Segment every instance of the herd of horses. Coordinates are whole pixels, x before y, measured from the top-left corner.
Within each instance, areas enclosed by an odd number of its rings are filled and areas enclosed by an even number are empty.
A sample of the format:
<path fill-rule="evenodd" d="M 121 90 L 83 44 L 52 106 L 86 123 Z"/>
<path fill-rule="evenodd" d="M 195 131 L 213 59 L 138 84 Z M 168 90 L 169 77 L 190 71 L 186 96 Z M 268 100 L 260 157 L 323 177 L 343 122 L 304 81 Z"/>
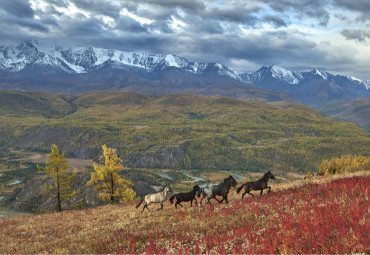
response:
<path fill-rule="evenodd" d="M 177 210 L 177 205 L 182 207 L 181 202 L 190 202 L 191 207 L 194 199 L 196 204 L 197 202 L 196 195 L 199 199 L 202 195 L 202 197 L 199 204 L 202 204 L 203 198 L 208 198 L 206 203 L 210 204 L 210 199 L 215 199 L 218 203 L 222 203 L 224 201 L 228 204 L 228 194 L 231 188 L 232 187 L 236 187 L 238 183 L 231 175 L 218 184 L 207 184 L 204 188 L 200 188 L 198 185 L 194 186 L 193 190 L 188 192 L 175 194 L 169 199 L 172 205 L 176 197 L 175 207 Z M 246 193 L 254 197 L 255 196 L 249 192 L 255 190 L 260 190 L 260 194 L 262 195 L 264 189 L 268 189 L 268 192 L 271 192 L 271 188 L 268 184 L 268 180 L 271 179 L 275 180 L 275 176 L 269 171 L 263 175 L 263 177 L 256 181 L 244 183 L 241 186 L 237 188 L 237 193 L 244 189 L 244 193 L 242 195 L 243 199 Z M 169 186 L 165 186 L 163 191 L 157 193 L 145 195 L 136 206 L 137 209 L 145 200 L 145 204 L 141 212 L 143 212 L 145 208 L 149 211 L 148 205 L 152 203 L 160 203 L 161 207 L 156 210 L 163 210 L 163 202 L 167 199 L 168 195 L 172 190 Z M 221 196 L 222 198 L 220 201 L 216 196 Z"/>

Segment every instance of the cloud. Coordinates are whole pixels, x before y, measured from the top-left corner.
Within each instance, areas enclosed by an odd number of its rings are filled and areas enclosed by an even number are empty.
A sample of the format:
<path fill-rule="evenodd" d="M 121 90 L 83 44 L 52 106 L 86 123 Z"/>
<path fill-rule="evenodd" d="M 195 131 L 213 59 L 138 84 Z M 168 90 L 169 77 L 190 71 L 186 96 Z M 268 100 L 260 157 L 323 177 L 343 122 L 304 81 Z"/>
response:
<path fill-rule="evenodd" d="M 341 32 L 341 33 L 346 39 L 351 40 L 365 41 L 368 37 L 370 40 L 370 30 L 354 29 L 343 29 Z"/>
<path fill-rule="evenodd" d="M 356 71 L 368 69 L 368 61 L 370 54 L 364 53 L 364 48 L 369 47 L 368 22 L 370 15 L 369 0 L 333 0 L 329 1 L 315 0 L 250 0 L 246 1 L 234 0 L 223 1 L 203 0 L 136 0 L 114 1 L 92 0 L 10 0 L 0 2 L 0 45 L 5 41 L 11 41 L 16 44 L 23 40 L 36 37 L 47 42 L 83 46 L 88 46 L 157 53 L 170 53 L 185 57 L 192 61 L 200 61 L 219 62 L 239 71 L 248 70 L 252 67 L 275 64 L 298 70 L 314 67 L 323 67 L 332 71 L 342 71 L 346 69 L 353 72 L 355 76 L 361 76 L 365 72 Z"/>
<path fill-rule="evenodd" d="M 34 14 L 34 12 L 30 5 L 29 1 L 19 0 L 13 0 L 9 1 L 5 0 L 0 2 L 0 8 L 9 14 L 15 16 L 19 18 L 32 18 Z"/>
<path fill-rule="evenodd" d="M 279 17 L 278 16 L 270 15 L 266 15 L 263 19 L 263 21 L 269 23 L 273 24 L 275 28 L 283 27 L 287 27 L 287 25 L 285 21 Z"/>
<path fill-rule="evenodd" d="M 324 26 L 328 25 L 330 19 L 330 15 L 327 9 L 329 1 L 315 0 L 260 0 L 265 3 L 272 9 L 277 12 L 282 13 L 289 15 L 293 13 L 294 16 L 299 19 L 302 19 L 306 17 L 314 18 L 320 26 Z"/>
<path fill-rule="evenodd" d="M 357 21 L 365 21 L 370 20 L 370 1 L 368 0 L 350 0 L 352 1 L 344 0 L 333 0 L 333 5 L 340 8 L 345 9 L 356 12 L 358 14 Z"/>

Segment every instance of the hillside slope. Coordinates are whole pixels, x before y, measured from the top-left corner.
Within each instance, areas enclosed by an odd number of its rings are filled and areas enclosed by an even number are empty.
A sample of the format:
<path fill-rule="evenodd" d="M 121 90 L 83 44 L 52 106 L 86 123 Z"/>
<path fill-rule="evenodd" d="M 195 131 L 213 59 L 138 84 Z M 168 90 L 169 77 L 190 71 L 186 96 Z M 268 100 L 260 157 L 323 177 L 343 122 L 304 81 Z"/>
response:
<path fill-rule="evenodd" d="M 326 159 L 343 154 L 355 154 L 370 155 L 370 135 L 354 124 L 328 118 L 312 108 L 295 103 L 275 103 L 269 104 L 260 102 L 240 100 L 219 96 L 207 97 L 187 94 L 154 96 L 120 92 L 97 92 L 73 96 L 69 96 L 58 94 L 0 91 L 1 98 L 13 99 L 0 101 L 0 144 L 7 147 L 13 146 L 45 152 L 50 151 L 50 145 L 55 143 L 69 156 L 79 158 L 93 158 L 98 156 L 102 143 L 117 149 L 126 166 L 146 168 L 199 169 L 264 171 L 273 169 L 285 171 L 315 171 L 322 159 Z"/>
<path fill-rule="evenodd" d="M 345 100 L 337 101 L 329 103 L 323 106 L 319 110 L 327 116 L 347 121 L 350 121 L 357 124 L 369 132 L 370 132 L 370 98 L 356 98 L 358 99 Z"/>
<path fill-rule="evenodd" d="M 141 214 L 140 209 L 136 209 L 134 203 L 104 206 L 93 209 L 23 217 L 0 221 L 1 246 L 0 253 L 153 253 L 187 254 L 192 253 L 304 253 L 370 253 L 369 223 L 368 218 L 370 178 L 367 171 L 361 176 L 333 179 L 322 178 L 314 181 L 302 181 L 287 189 L 283 184 L 273 186 L 273 192 L 252 198 L 248 197 L 241 200 L 234 190 L 231 191 L 230 204 L 215 204 L 192 207 L 184 203 L 184 207 L 177 210 L 166 201 L 163 211 L 153 211 L 159 205 L 151 205 L 152 213 L 145 212 Z"/>

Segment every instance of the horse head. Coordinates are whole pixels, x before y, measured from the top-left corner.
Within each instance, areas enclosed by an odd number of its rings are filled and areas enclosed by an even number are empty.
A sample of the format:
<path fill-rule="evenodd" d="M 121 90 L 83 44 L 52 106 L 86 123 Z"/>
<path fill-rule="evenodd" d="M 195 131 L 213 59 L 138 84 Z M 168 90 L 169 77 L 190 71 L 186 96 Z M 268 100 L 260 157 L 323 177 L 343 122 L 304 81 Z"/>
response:
<path fill-rule="evenodd" d="M 197 191 L 196 196 L 200 197 L 203 191 L 203 188 L 201 188 L 197 185 L 195 185 L 199 187 L 199 189 Z M 195 187 L 194 186 L 194 188 L 195 188 Z"/>
<path fill-rule="evenodd" d="M 174 192 L 172 190 L 169 186 L 165 186 L 164 190 L 162 191 L 169 193 L 170 192 Z"/>
<path fill-rule="evenodd" d="M 227 181 L 228 181 L 230 185 L 234 187 L 238 184 L 236 180 L 235 180 L 233 176 L 229 175 L 230 176 L 226 179 L 224 180 Z"/>
<path fill-rule="evenodd" d="M 269 171 L 266 173 L 268 178 L 275 180 L 276 179 L 274 175 Z"/>

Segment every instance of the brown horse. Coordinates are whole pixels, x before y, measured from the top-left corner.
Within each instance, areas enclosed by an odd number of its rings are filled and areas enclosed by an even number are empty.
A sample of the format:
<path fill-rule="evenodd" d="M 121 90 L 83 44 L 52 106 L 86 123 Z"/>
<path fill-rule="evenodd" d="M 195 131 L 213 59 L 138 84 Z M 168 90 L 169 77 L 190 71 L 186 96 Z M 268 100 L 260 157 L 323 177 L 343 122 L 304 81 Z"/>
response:
<path fill-rule="evenodd" d="M 254 198 L 254 195 L 249 192 L 252 190 L 261 190 L 261 194 L 260 192 L 261 196 L 263 192 L 263 189 L 269 189 L 267 193 L 271 192 L 271 188 L 272 187 L 268 186 L 268 180 L 271 179 L 275 180 L 275 176 L 269 171 L 268 172 L 264 174 L 264 176 L 260 179 L 256 181 L 252 182 L 248 182 L 242 185 L 237 189 L 237 193 L 241 193 L 239 192 L 244 188 L 245 188 L 245 192 L 242 194 L 242 198 L 244 198 L 244 195 L 247 193 L 253 196 Z"/>

